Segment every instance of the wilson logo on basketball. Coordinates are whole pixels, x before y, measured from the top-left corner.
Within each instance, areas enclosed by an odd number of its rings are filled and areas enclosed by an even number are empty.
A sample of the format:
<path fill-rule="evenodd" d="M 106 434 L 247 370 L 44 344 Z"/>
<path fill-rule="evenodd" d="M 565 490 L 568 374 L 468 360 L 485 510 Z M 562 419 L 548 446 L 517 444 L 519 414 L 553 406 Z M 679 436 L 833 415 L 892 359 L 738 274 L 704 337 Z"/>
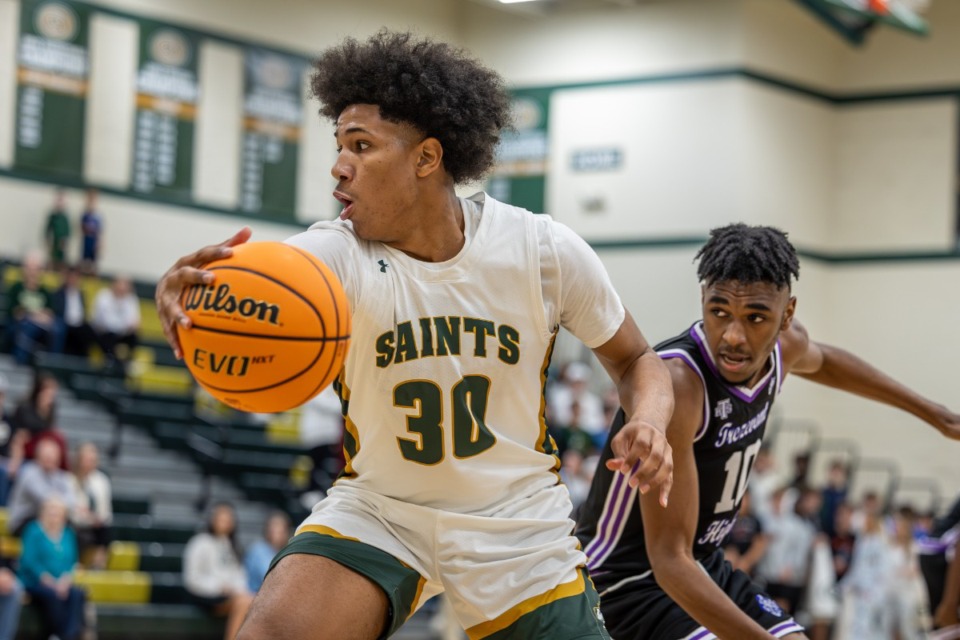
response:
<path fill-rule="evenodd" d="M 280 310 L 279 305 L 252 298 L 239 298 L 231 293 L 229 284 L 221 284 L 215 288 L 207 285 L 194 286 L 188 291 L 184 306 L 187 311 L 197 310 L 239 315 L 245 318 L 252 318 L 274 325 L 279 325 L 278 317 Z"/>

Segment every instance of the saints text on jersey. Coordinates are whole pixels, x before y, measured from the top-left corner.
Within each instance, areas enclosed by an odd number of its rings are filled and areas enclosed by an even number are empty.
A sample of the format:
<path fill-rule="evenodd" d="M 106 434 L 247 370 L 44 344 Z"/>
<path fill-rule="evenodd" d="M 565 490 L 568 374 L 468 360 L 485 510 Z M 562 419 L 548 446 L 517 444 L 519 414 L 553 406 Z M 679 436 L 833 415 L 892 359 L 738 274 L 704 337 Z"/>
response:
<path fill-rule="evenodd" d="M 489 355 L 495 350 L 496 357 L 506 364 L 517 364 L 520 354 L 520 335 L 518 330 L 507 324 L 497 324 L 490 320 L 453 316 L 439 316 L 428 318 L 420 318 L 416 323 L 409 321 L 398 323 L 394 330 L 383 333 L 376 340 L 376 363 L 379 368 L 388 368 L 391 364 L 411 361 L 422 357 L 443 356 L 460 356 L 464 347 L 469 351 L 471 347 L 474 357 L 488 358 L 488 338 L 493 340 Z"/>

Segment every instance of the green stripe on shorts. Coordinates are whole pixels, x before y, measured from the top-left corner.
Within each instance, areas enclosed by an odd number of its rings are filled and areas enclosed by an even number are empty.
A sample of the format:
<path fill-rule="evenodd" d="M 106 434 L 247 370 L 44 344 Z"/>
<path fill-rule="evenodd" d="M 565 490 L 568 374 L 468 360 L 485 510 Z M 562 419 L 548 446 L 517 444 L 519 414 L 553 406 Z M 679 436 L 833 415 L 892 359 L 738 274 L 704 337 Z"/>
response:
<path fill-rule="evenodd" d="M 585 570 L 581 569 L 586 583 L 585 591 L 577 595 L 559 599 L 542 606 L 522 616 L 509 626 L 484 638 L 486 640 L 611 640 L 605 627 L 599 607 L 599 597 Z"/>
<path fill-rule="evenodd" d="M 279 552 L 270 565 L 271 571 L 282 558 L 294 554 L 308 554 L 326 557 L 368 578 L 383 589 L 390 603 L 388 628 L 384 638 L 392 635 L 410 616 L 421 592 L 423 579 L 420 574 L 389 554 L 377 548 L 359 541 L 311 532 L 304 532 L 297 535 Z"/>

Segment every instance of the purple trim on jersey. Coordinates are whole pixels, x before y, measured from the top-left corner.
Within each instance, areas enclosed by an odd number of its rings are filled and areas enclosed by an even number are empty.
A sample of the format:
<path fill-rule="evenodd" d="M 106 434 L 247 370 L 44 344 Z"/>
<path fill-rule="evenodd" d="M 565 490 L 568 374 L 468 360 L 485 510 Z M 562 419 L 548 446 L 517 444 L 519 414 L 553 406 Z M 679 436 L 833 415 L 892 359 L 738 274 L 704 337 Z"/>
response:
<path fill-rule="evenodd" d="M 938 537 L 925 536 L 917 541 L 917 549 L 919 554 L 924 555 L 938 555 L 946 552 L 956 546 L 957 542 L 960 541 L 960 524 L 948 530 Z"/>
<path fill-rule="evenodd" d="M 767 630 L 769 633 L 779 638 L 794 633 L 801 633 L 805 631 L 804 627 L 802 627 L 791 618 L 786 621 L 776 625 Z"/>
<path fill-rule="evenodd" d="M 680 349 L 669 349 L 658 354 L 662 360 L 675 359 L 680 359 L 692 369 L 697 374 L 701 381 L 704 393 L 704 413 L 702 425 L 695 436 L 694 442 L 698 441 L 705 433 L 709 425 L 710 417 L 710 405 L 706 382 L 704 377 L 699 367 L 694 360 L 690 357 L 688 353 Z"/>
<path fill-rule="evenodd" d="M 771 375 L 776 367 L 776 362 L 771 368 L 763 377 L 752 390 L 741 385 L 737 385 L 727 382 L 719 371 L 713 359 L 713 356 L 705 344 L 699 330 L 702 325 L 702 322 L 695 324 L 690 330 L 690 334 L 700 350 L 703 357 L 710 369 L 728 389 L 732 394 L 744 401 L 752 403 L 766 387 Z"/>
<path fill-rule="evenodd" d="M 793 633 L 801 633 L 805 631 L 804 627 L 795 622 L 793 617 L 783 622 L 779 623 L 768 629 L 768 632 L 775 637 L 780 638 Z M 682 640 L 715 640 L 717 636 L 705 628 L 700 627 Z"/>
<path fill-rule="evenodd" d="M 930 632 L 929 639 L 932 640 L 956 640 L 960 639 L 960 624 L 943 628 Z"/>
<path fill-rule="evenodd" d="M 777 373 L 777 387 L 776 392 L 778 396 L 779 394 L 786 376 L 786 372 L 783 366 L 783 359 L 781 345 L 779 338 L 778 339 L 774 349 L 775 353 L 775 364 L 778 370 Z"/>
<path fill-rule="evenodd" d="M 591 572 L 602 564 L 613 549 L 623 531 L 634 494 L 634 489 L 630 487 L 626 476 L 616 470 L 615 476 L 607 495 L 606 503 L 599 519 L 595 536 L 583 549 L 588 559 L 587 566 Z M 639 467 L 639 460 L 634 466 L 634 471 Z"/>

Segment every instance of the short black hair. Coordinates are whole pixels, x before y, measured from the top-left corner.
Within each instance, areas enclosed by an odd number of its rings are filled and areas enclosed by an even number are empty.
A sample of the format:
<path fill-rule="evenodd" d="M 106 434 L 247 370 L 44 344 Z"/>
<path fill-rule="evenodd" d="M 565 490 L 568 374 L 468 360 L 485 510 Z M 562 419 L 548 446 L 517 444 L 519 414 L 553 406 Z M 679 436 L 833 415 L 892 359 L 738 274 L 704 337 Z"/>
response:
<path fill-rule="evenodd" d="M 791 278 L 799 279 L 799 261 L 795 249 L 788 239 L 786 233 L 776 228 L 767 226 L 750 226 L 740 222 L 711 230 L 709 239 L 696 255 L 694 261 L 700 260 L 697 271 L 700 281 L 709 285 L 721 281 L 736 281 L 747 284 L 760 282 L 773 284 L 779 288 L 791 286 Z"/>
<path fill-rule="evenodd" d="M 312 93 L 321 103 L 320 114 L 335 121 L 345 108 L 355 104 L 379 105 L 381 117 L 390 121 L 408 123 L 427 136 L 437 138 L 444 150 L 443 166 L 457 184 L 481 178 L 492 167 L 501 130 L 510 125 L 510 98 L 499 75 L 451 45 L 426 39 L 416 39 L 410 32 L 392 32 L 383 29 L 363 43 L 351 38 L 322 52 L 314 64 L 315 71 L 311 79 Z"/>

